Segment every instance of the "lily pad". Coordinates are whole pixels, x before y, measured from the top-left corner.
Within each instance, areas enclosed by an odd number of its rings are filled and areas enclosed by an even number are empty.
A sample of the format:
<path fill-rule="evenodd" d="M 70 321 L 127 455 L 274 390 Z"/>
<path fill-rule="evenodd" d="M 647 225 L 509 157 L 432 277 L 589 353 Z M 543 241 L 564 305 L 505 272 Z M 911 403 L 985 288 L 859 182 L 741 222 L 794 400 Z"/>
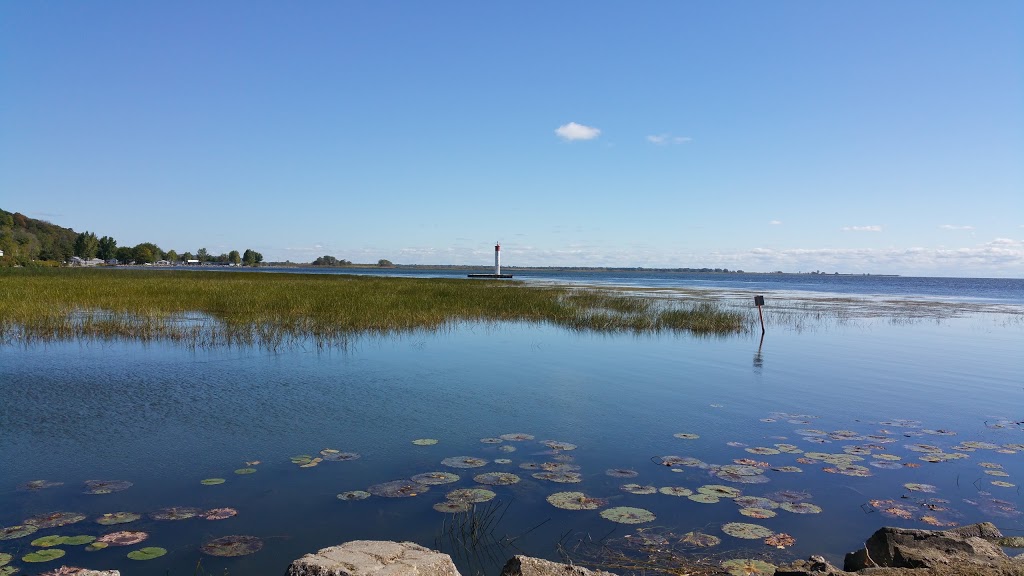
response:
<path fill-rule="evenodd" d="M 62 544 L 66 545 L 75 546 L 80 546 L 92 543 L 96 540 L 96 537 L 88 535 L 79 535 L 73 536 L 63 537 Z"/>
<path fill-rule="evenodd" d="M 127 557 L 132 560 L 141 561 L 151 560 L 163 556 L 167 553 L 166 549 L 159 547 L 146 547 L 128 553 Z"/>
<path fill-rule="evenodd" d="M 68 512 L 52 512 L 54 513 L 42 514 L 29 518 L 24 521 L 25 524 L 33 525 L 40 529 L 64 526 L 79 522 L 87 517 L 83 514 Z"/>
<path fill-rule="evenodd" d="M 58 535 L 50 535 L 41 537 L 31 541 L 30 545 L 37 547 L 48 548 L 58 546 L 64 543 L 65 537 Z"/>
<path fill-rule="evenodd" d="M 492 491 L 486 489 L 476 488 L 469 488 L 467 489 L 457 489 L 450 492 L 446 495 L 447 500 L 455 502 L 480 503 L 488 501 L 494 498 L 497 495 Z"/>
<path fill-rule="evenodd" d="M 130 512 L 116 512 L 114 513 L 107 513 L 95 519 L 95 523 L 102 525 L 113 525 L 133 522 L 139 520 L 142 515 Z"/>
<path fill-rule="evenodd" d="M 86 552 L 92 552 L 104 549 L 110 545 L 106 543 L 98 541 L 94 541 L 85 547 Z"/>
<path fill-rule="evenodd" d="M 505 472 L 491 472 L 473 476 L 474 481 L 480 484 L 491 485 L 509 485 L 518 483 L 521 479 L 518 475 Z"/>
<path fill-rule="evenodd" d="M 741 515 L 757 519 L 765 519 L 775 517 L 776 513 L 772 510 L 768 509 L 752 507 L 741 507 L 739 511 Z"/>
<path fill-rule="evenodd" d="M 560 483 L 578 483 L 582 482 L 582 477 L 579 473 L 573 472 L 551 472 L 546 471 L 532 474 L 534 478 Z"/>
<path fill-rule="evenodd" d="M 236 516 L 238 513 L 236 509 L 228 507 L 224 507 L 220 508 L 216 508 L 204 511 L 200 516 L 206 520 L 214 521 L 215 520 L 224 520 Z"/>
<path fill-rule="evenodd" d="M 722 567 L 730 574 L 734 576 L 770 576 L 774 574 L 776 570 L 775 566 L 769 563 L 759 560 L 753 559 L 734 559 L 722 562 Z"/>
<path fill-rule="evenodd" d="M 467 512 L 472 508 L 472 504 L 470 502 L 460 501 L 444 501 L 433 505 L 434 510 L 444 513 L 458 513 Z"/>
<path fill-rule="evenodd" d="M 570 443 L 551 440 L 545 440 L 540 443 L 554 450 L 563 451 L 569 451 L 577 449 L 577 445 Z"/>
<path fill-rule="evenodd" d="M 355 491 L 348 491 L 338 494 L 337 497 L 340 500 L 353 501 L 366 499 L 372 495 L 366 491 L 357 490 Z"/>
<path fill-rule="evenodd" d="M 779 507 L 778 503 L 767 498 L 751 496 L 741 496 L 733 499 L 735 503 L 741 507 L 749 507 L 767 509 L 775 509 Z"/>
<path fill-rule="evenodd" d="M 197 516 L 203 511 L 199 509 L 191 507 L 169 507 L 154 511 L 149 514 L 150 518 L 161 521 L 173 521 L 189 519 Z"/>
<path fill-rule="evenodd" d="M 701 438 L 698 434 L 690 433 L 677 433 L 672 435 L 680 439 L 693 440 Z"/>
<path fill-rule="evenodd" d="M 635 470 L 627 469 L 607 469 L 605 474 L 612 477 L 623 478 L 631 478 L 635 477 L 639 475 Z"/>
<path fill-rule="evenodd" d="M 222 478 L 208 478 L 207 479 L 203 479 L 200 483 L 207 486 L 218 485 L 222 484 L 226 482 L 226 480 Z"/>
<path fill-rule="evenodd" d="M 218 538 L 204 544 L 201 548 L 202 552 L 211 556 L 226 557 L 233 557 L 242 556 L 254 553 L 260 550 L 263 546 L 263 541 L 259 538 L 254 536 L 240 535 L 232 535 Z"/>
<path fill-rule="evenodd" d="M 418 446 L 429 446 L 438 444 L 439 440 L 431 438 L 423 438 L 419 439 L 414 439 L 411 443 Z"/>
<path fill-rule="evenodd" d="M 991 484 L 998 487 L 1011 488 L 1015 487 L 1016 485 L 1012 483 L 1004 481 L 992 481 Z"/>
<path fill-rule="evenodd" d="M 482 438 L 479 442 L 486 444 L 499 444 L 505 441 L 500 438 Z"/>
<path fill-rule="evenodd" d="M 376 496 L 393 498 L 412 497 L 425 492 L 429 490 L 429 486 L 410 480 L 396 480 L 370 486 L 367 491 Z"/>
<path fill-rule="evenodd" d="M 17 525 L 8 527 L 0 528 L 0 540 L 8 540 L 20 538 L 33 534 L 39 529 L 39 527 L 31 524 L 25 524 L 23 525 Z"/>
<path fill-rule="evenodd" d="M 784 549 L 795 544 L 795 538 L 785 533 L 778 533 L 768 537 L 764 541 L 766 545 L 773 546 L 779 549 Z"/>
<path fill-rule="evenodd" d="M 656 486 L 635 484 L 631 483 L 620 486 L 620 490 L 631 494 L 640 495 L 656 494 L 657 490 Z"/>
<path fill-rule="evenodd" d="M 722 525 L 722 531 L 731 536 L 744 539 L 762 539 L 772 535 L 775 532 L 765 527 L 756 524 L 733 522 Z"/>
<path fill-rule="evenodd" d="M 699 493 L 711 495 L 721 498 L 735 498 L 742 495 L 741 491 L 733 487 L 721 485 L 705 485 L 698 488 L 697 491 Z"/>
<path fill-rule="evenodd" d="M 0 553 L 0 567 L 4 566 L 8 564 L 13 560 L 13 555 L 5 553 Z"/>
<path fill-rule="evenodd" d="M 457 482 L 460 478 L 458 475 L 452 473 L 436 471 L 418 474 L 411 477 L 410 479 L 414 482 L 430 486 L 431 485 L 440 485 Z"/>
<path fill-rule="evenodd" d="M 138 531 L 120 531 L 106 534 L 97 539 L 97 542 L 106 544 L 110 546 L 130 546 L 141 542 L 145 540 L 149 537 L 149 533 Z"/>
<path fill-rule="evenodd" d="M 547 497 L 546 500 L 552 505 L 558 508 L 569 510 L 593 510 L 601 507 L 607 504 L 607 500 L 587 496 L 581 492 L 558 492 Z"/>
<path fill-rule="evenodd" d="M 679 542 L 686 545 L 701 548 L 712 547 L 721 543 L 721 539 L 716 536 L 707 534 L 697 531 L 692 531 L 683 535 Z"/>
<path fill-rule="evenodd" d="M 512 433 L 500 435 L 500 438 L 507 441 L 524 441 L 533 440 L 536 438 L 532 435 L 523 433 Z"/>
<path fill-rule="evenodd" d="M 328 452 L 322 451 L 321 454 L 324 461 L 340 462 L 353 460 L 361 458 L 360 454 L 353 452 L 346 452 L 334 451 Z"/>
<path fill-rule="evenodd" d="M 767 495 L 766 497 L 777 502 L 796 502 L 811 499 L 812 495 L 808 492 L 804 491 L 790 490 L 782 490 Z"/>
<path fill-rule="evenodd" d="M 679 497 L 689 496 L 693 494 L 693 491 L 687 487 L 670 486 L 658 488 L 658 491 L 662 494 Z"/>
<path fill-rule="evenodd" d="M 33 552 L 22 557 L 22 561 L 29 563 L 38 563 L 51 561 L 62 557 L 66 554 L 64 550 L 56 548 L 46 548 L 44 549 Z"/>
<path fill-rule="evenodd" d="M 803 450 L 796 446 L 791 444 L 784 443 L 775 444 L 776 449 L 783 453 L 798 454 L 803 453 Z"/>
<path fill-rule="evenodd" d="M 20 484 L 17 488 L 18 490 L 27 491 L 35 491 L 53 487 L 63 486 L 64 482 L 59 482 L 44 480 L 33 480 Z"/>
<path fill-rule="evenodd" d="M 128 481 L 112 480 L 85 480 L 86 489 L 83 493 L 92 495 L 109 494 L 124 491 L 131 487 L 133 483 Z"/>
<path fill-rule="evenodd" d="M 514 452 L 518 449 L 514 446 L 510 445 L 503 445 L 498 447 L 498 450 L 502 452 L 509 453 Z"/>
<path fill-rule="evenodd" d="M 716 471 L 720 471 L 741 476 L 755 476 L 763 474 L 764 470 L 760 467 L 747 465 L 735 464 L 719 466 Z"/>
<path fill-rule="evenodd" d="M 776 455 L 781 453 L 781 451 L 773 448 L 765 447 L 751 447 L 744 450 L 748 452 L 757 455 Z"/>
<path fill-rule="evenodd" d="M 661 464 L 669 467 L 682 466 L 698 468 L 709 468 L 708 464 L 696 458 L 690 457 L 684 457 L 672 455 L 661 457 Z"/>
<path fill-rule="evenodd" d="M 441 461 L 441 464 L 447 466 L 455 468 L 475 468 L 485 466 L 488 460 L 467 456 L 448 457 Z"/>
<path fill-rule="evenodd" d="M 802 469 L 796 466 L 790 466 L 782 466 L 772 467 L 772 470 L 775 471 L 785 473 L 802 473 L 803 471 Z"/>
<path fill-rule="evenodd" d="M 252 474 L 257 472 L 257 468 L 247 467 L 246 468 L 242 468 L 234 470 L 234 473 L 238 475 L 247 475 Z"/>
<path fill-rule="evenodd" d="M 654 521 L 657 517 L 651 512 L 642 508 L 626 507 L 615 507 L 600 512 L 601 517 L 613 522 L 627 524 L 639 524 Z"/>
<path fill-rule="evenodd" d="M 496 464 L 506 465 L 512 463 L 512 460 L 503 458 L 499 458 L 492 461 Z"/>
<path fill-rule="evenodd" d="M 573 464 L 566 462 L 546 462 L 539 465 L 542 470 L 553 472 L 573 472 L 581 469 L 580 465 Z"/>
<path fill-rule="evenodd" d="M 916 483 L 905 483 L 904 487 L 909 490 L 912 491 L 928 493 L 934 493 L 938 490 L 936 486 L 928 484 Z"/>
<path fill-rule="evenodd" d="M 894 462 L 890 461 L 881 460 L 879 461 L 873 461 L 869 464 L 873 467 L 883 469 L 900 469 L 904 466 L 898 462 Z"/>
<path fill-rule="evenodd" d="M 697 493 L 686 497 L 693 501 L 700 503 L 709 504 L 717 503 L 721 500 L 719 497 L 711 494 Z"/>
<path fill-rule="evenodd" d="M 784 502 L 780 504 L 780 508 L 789 512 L 797 514 L 816 514 L 821 512 L 822 510 L 819 506 L 806 502 Z"/>

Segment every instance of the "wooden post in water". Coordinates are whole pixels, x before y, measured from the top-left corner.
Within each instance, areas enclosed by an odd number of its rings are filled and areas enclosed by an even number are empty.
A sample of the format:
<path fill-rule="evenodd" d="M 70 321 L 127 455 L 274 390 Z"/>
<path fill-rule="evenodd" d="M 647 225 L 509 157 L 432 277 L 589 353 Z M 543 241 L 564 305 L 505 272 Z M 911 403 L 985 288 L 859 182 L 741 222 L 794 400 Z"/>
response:
<path fill-rule="evenodd" d="M 764 295 L 758 295 L 754 297 L 754 303 L 758 308 L 760 321 L 762 329 L 762 337 L 765 333 L 765 329 L 763 317 L 762 307 L 765 303 Z"/>

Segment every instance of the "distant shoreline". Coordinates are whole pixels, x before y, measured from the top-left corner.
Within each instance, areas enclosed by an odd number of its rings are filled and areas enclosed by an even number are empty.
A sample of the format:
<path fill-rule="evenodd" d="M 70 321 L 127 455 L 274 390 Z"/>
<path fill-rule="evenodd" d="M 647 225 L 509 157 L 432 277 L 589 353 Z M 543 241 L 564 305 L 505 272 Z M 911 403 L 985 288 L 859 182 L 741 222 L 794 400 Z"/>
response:
<path fill-rule="evenodd" d="M 598 267 L 576 266 L 507 266 L 503 265 L 501 269 L 518 271 L 573 272 L 592 272 L 677 273 L 736 274 L 776 275 L 848 276 L 900 277 L 900 274 L 800 272 L 758 272 L 739 270 L 704 268 L 657 268 L 635 267 Z M 316 266 L 309 263 L 281 262 L 262 263 L 261 268 L 293 268 L 354 269 L 377 269 L 386 270 L 390 269 L 413 270 L 476 270 L 488 267 L 480 265 L 445 265 L 441 264 L 407 265 L 399 264 L 383 267 L 373 264 L 355 264 L 339 266 Z"/>

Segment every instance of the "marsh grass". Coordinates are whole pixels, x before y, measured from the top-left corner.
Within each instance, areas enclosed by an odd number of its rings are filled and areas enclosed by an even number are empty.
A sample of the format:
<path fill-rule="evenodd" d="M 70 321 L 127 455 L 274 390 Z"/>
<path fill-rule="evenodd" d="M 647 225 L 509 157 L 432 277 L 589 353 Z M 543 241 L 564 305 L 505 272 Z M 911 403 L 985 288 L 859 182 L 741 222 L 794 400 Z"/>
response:
<path fill-rule="evenodd" d="M 528 322 L 555 325 L 572 330 L 616 333 L 683 332 L 711 335 L 725 335 L 750 329 L 745 313 L 726 310 L 711 303 L 666 302 L 639 295 L 599 289 L 525 285 L 518 282 L 332 275 L 276 274 L 250 272 L 163 271 L 82 269 L 1 269 L 0 274 L 0 343 L 88 339 L 122 339 L 177 342 L 189 346 L 252 345 L 271 348 L 311 340 L 320 346 L 343 346 L 352 338 L 364 335 L 385 335 L 440 330 L 467 322 Z"/>

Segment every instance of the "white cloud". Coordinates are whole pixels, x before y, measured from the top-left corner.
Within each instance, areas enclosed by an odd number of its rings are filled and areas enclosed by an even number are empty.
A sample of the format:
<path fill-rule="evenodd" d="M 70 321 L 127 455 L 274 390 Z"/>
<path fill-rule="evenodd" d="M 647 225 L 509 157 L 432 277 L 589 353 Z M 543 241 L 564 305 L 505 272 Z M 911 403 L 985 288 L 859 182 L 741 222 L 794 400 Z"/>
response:
<path fill-rule="evenodd" d="M 556 135 L 567 141 L 582 140 L 590 140 L 595 139 L 600 135 L 601 130 L 597 128 L 584 125 L 575 122 L 571 122 L 558 127 L 555 131 Z"/>
<path fill-rule="evenodd" d="M 958 225 L 944 224 L 939 226 L 940 229 L 949 230 L 974 230 L 974 227 L 970 225 Z"/>
<path fill-rule="evenodd" d="M 769 224 L 774 225 L 782 225 L 782 221 L 778 220 L 771 220 L 769 223 Z"/>
<path fill-rule="evenodd" d="M 692 141 L 693 138 L 681 136 L 675 136 L 665 133 L 667 134 L 651 135 L 646 136 L 647 141 L 656 145 L 679 144 L 686 143 Z"/>
<path fill-rule="evenodd" d="M 840 229 L 843 231 L 866 232 L 882 232 L 882 226 L 878 225 L 867 225 L 865 226 L 845 226 Z"/>

